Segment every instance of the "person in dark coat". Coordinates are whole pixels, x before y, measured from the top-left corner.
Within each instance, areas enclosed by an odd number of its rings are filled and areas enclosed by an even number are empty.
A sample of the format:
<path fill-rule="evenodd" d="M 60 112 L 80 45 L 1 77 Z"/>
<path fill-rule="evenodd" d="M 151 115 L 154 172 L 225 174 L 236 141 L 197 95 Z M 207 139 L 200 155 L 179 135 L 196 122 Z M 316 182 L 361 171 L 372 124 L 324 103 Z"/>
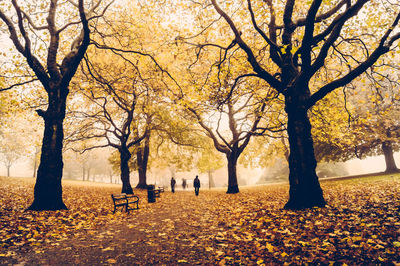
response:
<path fill-rule="evenodd" d="M 171 190 L 174 194 L 175 190 L 175 186 L 176 182 L 174 178 L 172 176 L 171 181 Z"/>
<path fill-rule="evenodd" d="M 186 189 L 187 185 L 187 183 L 186 179 L 182 179 L 182 185 L 183 189 Z"/>
<path fill-rule="evenodd" d="M 195 176 L 197 177 L 195 177 L 193 185 L 195 189 L 195 193 L 197 197 L 199 195 L 200 181 L 197 175 Z"/>

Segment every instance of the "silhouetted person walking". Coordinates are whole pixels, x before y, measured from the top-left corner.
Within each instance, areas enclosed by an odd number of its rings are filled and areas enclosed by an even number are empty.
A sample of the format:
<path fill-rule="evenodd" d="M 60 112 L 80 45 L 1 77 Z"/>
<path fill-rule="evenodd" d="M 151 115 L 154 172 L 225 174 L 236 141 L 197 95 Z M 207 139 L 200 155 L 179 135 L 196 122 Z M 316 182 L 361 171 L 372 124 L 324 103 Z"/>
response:
<path fill-rule="evenodd" d="M 183 179 L 182 181 L 182 185 L 183 189 L 186 189 L 187 185 L 187 183 L 186 179 Z"/>
<path fill-rule="evenodd" d="M 171 190 L 174 194 L 175 190 L 175 186 L 176 182 L 174 178 L 172 176 L 171 181 Z"/>
<path fill-rule="evenodd" d="M 193 185 L 195 189 L 195 193 L 197 197 L 199 195 L 200 181 L 197 175 L 195 176 L 197 177 L 195 177 Z"/>

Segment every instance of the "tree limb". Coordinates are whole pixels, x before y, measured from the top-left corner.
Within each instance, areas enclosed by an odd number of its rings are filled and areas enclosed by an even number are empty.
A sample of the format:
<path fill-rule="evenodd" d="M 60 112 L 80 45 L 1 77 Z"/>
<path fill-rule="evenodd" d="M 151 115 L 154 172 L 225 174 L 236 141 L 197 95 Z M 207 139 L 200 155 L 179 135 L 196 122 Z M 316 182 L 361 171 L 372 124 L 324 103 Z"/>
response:
<path fill-rule="evenodd" d="M 25 85 L 31 83 L 35 81 L 38 81 L 38 79 L 37 78 L 27 81 L 14 84 L 8 87 L 2 88 L 0 88 L 0 92 L 9 90 L 15 87 Z"/>
<path fill-rule="evenodd" d="M 254 71 L 259 74 L 259 76 L 265 80 L 269 83 L 271 87 L 275 88 L 279 92 L 283 92 L 283 87 L 282 83 L 264 69 L 262 67 L 258 62 L 253 52 L 249 46 L 245 42 L 242 38 L 240 31 L 236 27 L 234 23 L 230 17 L 222 10 L 216 2 L 216 0 L 211 0 L 213 5 L 216 10 L 226 21 L 235 35 L 236 41 L 239 45 L 245 52 L 247 54 L 249 63 L 250 63 Z"/>

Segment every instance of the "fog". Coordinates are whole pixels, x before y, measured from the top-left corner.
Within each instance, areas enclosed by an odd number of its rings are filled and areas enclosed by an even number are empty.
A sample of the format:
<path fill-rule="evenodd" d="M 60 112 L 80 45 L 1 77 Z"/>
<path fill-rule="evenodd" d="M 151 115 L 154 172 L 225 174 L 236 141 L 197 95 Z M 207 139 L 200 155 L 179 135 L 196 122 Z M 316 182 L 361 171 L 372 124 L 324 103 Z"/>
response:
<path fill-rule="evenodd" d="M 369 157 L 363 160 L 355 159 L 350 160 L 343 164 L 349 175 L 354 175 L 381 172 L 385 171 L 385 165 L 384 156 L 377 156 L 373 157 Z M 260 178 L 265 174 L 265 169 L 258 168 L 252 169 L 247 169 L 239 165 L 238 170 L 238 177 L 240 185 L 254 185 L 258 183 Z M 177 188 L 182 189 L 182 179 L 185 178 L 187 180 L 189 188 L 192 187 L 192 183 L 195 175 L 199 175 L 203 188 L 208 188 L 208 174 L 199 174 L 195 170 L 190 172 L 177 172 L 174 176 L 177 181 Z M 33 177 L 33 172 L 32 163 L 27 160 L 21 160 L 12 165 L 10 172 L 10 176 L 17 177 Z M 148 184 L 169 185 L 169 181 L 172 175 L 168 169 L 162 170 L 157 170 L 153 169 L 148 172 Z M 215 183 L 217 187 L 223 187 L 227 186 L 227 169 L 223 167 L 212 174 Z M 97 174 L 94 178 L 96 182 L 103 182 L 110 183 L 110 177 L 106 172 L 102 175 Z M 131 178 L 132 186 L 136 185 L 138 179 L 136 171 L 131 171 Z M 0 165 L 0 176 L 7 176 L 7 170 L 4 165 Z M 119 175 L 113 174 L 113 183 L 120 183 Z M 396 164 L 400 166 L 400 153 L 395 153 Z M 79 175 L 74 179 L 81 180 L 81 176 Z M 93 181 L 93 175 L 89 180 Z"/>

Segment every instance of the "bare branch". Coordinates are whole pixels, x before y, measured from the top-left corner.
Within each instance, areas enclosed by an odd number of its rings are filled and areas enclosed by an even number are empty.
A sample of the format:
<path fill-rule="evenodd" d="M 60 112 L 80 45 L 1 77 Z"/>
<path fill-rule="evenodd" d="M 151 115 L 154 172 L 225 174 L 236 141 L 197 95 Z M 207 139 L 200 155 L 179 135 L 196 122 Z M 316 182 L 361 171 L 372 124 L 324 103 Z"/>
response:
<path fill-rule="evenodd" d="M 349 6 L 345 12 L 337 18 L 337 22 L 333 28 L 328 39 L 324 43 L 315 61 L 312 65 L 310 69 L 306 69 L 307 73 L 303 73 L 303 74 L 311 76 L 319 69 L 324 65 L 324 61 L 327 55 L 329 50 L 332 46 L 339 36 L 343 26 L 347 20 L 356 15 L 361 8 L 369 1 L 367 0 L 358 0 L 353 6 Z M 302 50 L 302 53 L 307 52 Z"/>
<path fill-rule="evenodd" d="M 183 92 L 181 87 L 179 84 L 172 76 L 168 71 L 161 67 L 155 58 L 151 54 L 145 53 L 135 50 L 128 50 L 116 48 L 104 45 L 102 45 L 96 42 L 92 42 L 97 48 L 105 50 L 110 50 L 116 54 L 123 53 L 137 54 L 142 56 L 150 58 L 158 69 L 163 73 L 165 73 L 175 84 L 180 90 L 180 98 L 183 97 Z"/>
<path fill-rule="evenodd" d="M 108 9 L 115 1 L 116 0 L 112 0 L 102 11 L 99 15 L 91 16 L 91 14 L 95 12 L 95 10 L 99 5 L 101 2 L 101 0 L 97 2 L 97 4 L 93 6 L 91 10 L 87 13 L 88 18 L 86 19 L 89 21 L 99 18 L 104 16 L 105 13 Z M 81 21 L 74 21 L 65 25 L 56 32 L 60 33 L 62 32 L 66 29 L 71 26 L 81 24 Z M 66 0 L 75 6 L 77 8 L 79 8 L 79 6 L 75 3 L 69 0 Z"/>
<path fill-rule="evenodd" d="M 282 83 L 264 69 L 262 67 L 258 62 L 253 52 L 249 46 L 245 42 L 242 38 L 240 32 L 237 28 L 232 20 L 219 6 L 216 2 L 216 0 L 211 0 L 212 3 L 217 12 L 224 18 L 231 28 L 235 35 L 236 41 L 239 45 L 246 53 L 248 57 L 248 60 L 251 65 L 253 69 L 258 75 L 269 83 L 271 87 L 275 88 L 279 92 L 283 92 L 283 87 Z"/>
<path fill-rule="evenodd" d="M 32 54 L 30 50 L 30 41 L 23 26 L 23 22 L 22 13 L 20 8 L 17 4 L 15 0 L 12 1 L 15 10 L 16 10 L 18 17 L 18 25 L 25 41 L 25 48 L 22 44 L 18 37 L 17 31 L 12 21 L 5 14 L 1 9 L 0 12 L 0 18 L 4 21 L 8 28 L 10 34 L 10 38 L 18 52 L 22 54 L 26 58 L 29 65 L 43 85 L 46 90 L 49 90 L 49 78 L 44 68 L 41 64 L 39 60 L 34 56 Z"/>
<path fill-rule="evenodd" d="M 302 54 L 301 52 L 302 62 L 302 68 L 306 70 L 310 67 L 311 63 L 311 53 L 309 52 L 313 43 L 312 41 L 313 39 L 313 35 L 315 23 L 315 18 L 319 8 L 320 8 L 322 1 L 323 0 L 316 0 L 314 1 L 313 1 L 309 10 L 305 21 L 305 31 L 301 46 Z"/>
<path fill-rule="evenodd" d="M 215 148 L 219 151 L 223 153 L 225 153 L 229 152 L 229 148 L 226 146 L 219 143 L 215 135 L 212 131 L 203 121 L 203 120 L 196 110 L 190 107 L 187 108 L 187 109 L 194 114 L 198 122 L 203 129 L 205 129 L 208 135 L 213 141 Z"/>
<path fill-rule="evenodd" d="M 279 55 L 280 50 L 278 45 L 268 37 L 265 33 L 258 25 L 255 18 L 251 3 L 251 0 L 247 0 L 248 4 L 248 8 L 250 13 L 252 22 L 254 27 L 257 31 L 268 44 L 270 46 L 271 58 L 278 66 L 282 66 L 282 61 Z M 275 16 L 272 12 L 270 16 Z M 270 27 L 270 30 L 274 31 L 274 29 Z M 270 20 L 273 21 L 273 19 Z"/>
<path fill-rule="evenodd" d="M 37 78 L 27 81 L 14 84 L 8 87 L 2 88 L 0 88 L 0 92 L 9 90 L 15 87 L 25 85 L 31 83 L 35 81 L 38 81 L 38 79 Z"/>
<path fill-rule="evenodd" d="M 379 58 L 384 54 L 390 51 L 391 46 L 394 42 L 400 38 L 400 34 L 396 34 L 388 40 L 390 35 L 398 24 L 400 19 L 400 12 L 394 21 L 392 25 L 385 33 L 381 39 L 379 45 L 370 55 L 365 61 L 360 64 L 355 68 L 342 77 L 329 83 L 322 87 L 311 96 L 307 102 L 307 108 L 311 107 L 318 101 L 337 88 L 341 87 L 347 84 L 352 81 L 376 63 Z"/>
<path fill-rule="evenodd" d="M 33 22 L 29 15 L 25 12 L 22 10 L 20 11 L 24 14 L 24 18 L 26 18 L 28 22 L 32 27 L 34 29 L 39 31 L 48 29 L 48 26 L 36 26 Z"/>
<path fill-rule="evenodd" d="M 82 30 L 81 34 L 76 41 L 79 41 L 79 44 L 76 45 L 64 59 L 61 66 L 61 71 L 63 75 L 62 80 L 66 83 L 70 81 L 74 75 L 79 65 L 85 54 L 90 42 L 90 31 L 87 18 L 84 9 L 83 0 L 79 0 L 79 13 L 82 25 Z"/>
<path fill-rule="evenodd" d="M 327 19 L 332 16 L 342 8 L 345 4 L 349 5 L 350 4 L 350 0 L 342 0 L 342 1 L 337 4 L 337 5 L 333 7 L 325 13 L 319 15 L 314 19 L 315 23 L 319 23 Z M 306 26 L 307 22 L 307 18 L 303 19 L 299 19 L 298 21 L 294 22 L 295 27 L 297 27 Z M 311 4 L 313 5 L 315 1 Z"/>

